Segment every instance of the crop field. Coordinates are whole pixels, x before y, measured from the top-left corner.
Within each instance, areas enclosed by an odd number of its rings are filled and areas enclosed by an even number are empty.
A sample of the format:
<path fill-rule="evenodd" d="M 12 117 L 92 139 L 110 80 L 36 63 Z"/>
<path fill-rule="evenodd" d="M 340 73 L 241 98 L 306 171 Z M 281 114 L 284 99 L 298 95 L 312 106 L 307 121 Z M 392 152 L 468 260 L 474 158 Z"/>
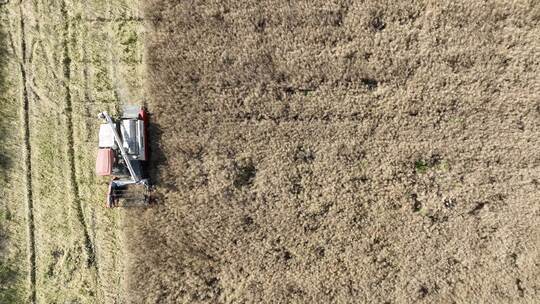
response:
<path fill-rule="evenodd" d="M 152 0 L 145 5 L 150 25 L 146 43 L 149 103 L 154 125 L 154 176 L 161 202 L 155 209 L 129 211 L 129 288 L 135 303 L 534 303 L 540 296 L 540 189 L 540 7 L 537 1 L 283 1 L 182 1 Z"/>
<path fill-rule="evenodd" d="M 339 0 L 290 1 L 56 0 L 0 1 L 0 303 L 502 303 L 536 303 L 540 293 L 540 2 L 532 0 L 470 1 L 361 1 Z M 146 105 L 150 113 L 151 174 L 156 204 L 149 208 L 105 209 L 106 180 L 94 176 L 98 124 L 97 113 L 104 110 L 115 113 L 126 103 Z"/>

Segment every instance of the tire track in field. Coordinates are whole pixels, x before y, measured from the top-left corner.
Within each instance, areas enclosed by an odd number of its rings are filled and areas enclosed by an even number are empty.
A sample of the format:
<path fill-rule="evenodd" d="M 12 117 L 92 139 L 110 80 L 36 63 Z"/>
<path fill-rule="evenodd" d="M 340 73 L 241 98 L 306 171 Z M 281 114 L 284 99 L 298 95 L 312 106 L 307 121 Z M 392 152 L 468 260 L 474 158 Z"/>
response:
<path fill-rule="evenodd" d="M 70 86 L 71 74 L 71 59 L 69 51 L 69 43 L 70 27 L 67 9 L 65 0 L 61 4 L 61 14 L 64 22 L 63 35 L 63 64 L 64 82 L 66 93 L 65 101 L 66 107 L 67 142 L 67 151 L 70 170 L 69 182 L 73 193 L 76 212 L 77 212 L 77 216 L 83 228 L 83 232 L 85 248 L 87 255 L 87 267 L 94 267 L 97 275 L 98 270 L 95 252 L 95 247 L 90 237 L 88 225 L 87 225 L 83 210 L 82 202 L 76 177 L 76 169 L 74 147 L 73 113 L 72 104 L 72 99 Z"/>
<path fill-rule="evenodd" d="M 26 66 L 27 66 L 27 52 L 25 29 L 25 23 L 22 4 L 19 4 L 20 22 L 20 26 L 21 44 L 20 42 L 21 59 L 19 63 L 21 72 L 22 90 L 23 125 L 24 129 L 23 133 L 24 149 L 23 153 L 25 166 L 26 201 L 27 213 L 27 229 L 28 241 L 27 239 L 29 270 L 29 279 L 30 303 L 36 303 L 36 261 L 35 238 L 35 231 L 33 207 L 32 176 L 31 150 L 30 137 L 29 108 L 29 102 L 27 76 Z"/>

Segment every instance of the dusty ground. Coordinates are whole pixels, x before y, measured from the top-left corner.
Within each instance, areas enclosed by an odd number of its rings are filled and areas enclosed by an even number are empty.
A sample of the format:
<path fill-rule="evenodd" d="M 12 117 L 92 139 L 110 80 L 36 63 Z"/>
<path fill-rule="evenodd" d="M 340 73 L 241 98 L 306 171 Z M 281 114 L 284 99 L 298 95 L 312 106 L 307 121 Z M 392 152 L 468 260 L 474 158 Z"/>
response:
<path fill-rule="evenodd" d="M 129 242 L 129 284 L 133 303 L 472 303 L 534 303 L 540 296 L 540 169 L 540 5 L 534 1 L 420 1 L 408 2 L 381 1 L 184 1 L 151 0 L 146 9 L 152 27 L 147 39 L 149 103 L 154 125 L 154 173 L 161 205 L 144 211 L 130 210 Z"/>

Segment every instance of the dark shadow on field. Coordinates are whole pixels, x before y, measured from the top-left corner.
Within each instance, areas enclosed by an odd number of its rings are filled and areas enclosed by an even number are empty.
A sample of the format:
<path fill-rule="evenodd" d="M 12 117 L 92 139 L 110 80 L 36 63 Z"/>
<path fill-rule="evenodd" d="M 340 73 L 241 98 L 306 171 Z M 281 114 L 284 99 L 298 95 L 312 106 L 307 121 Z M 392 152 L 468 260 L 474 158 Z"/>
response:
<path fill-rule="evenodd" d="M 163 134 L 162 127 L 153 120 L 152 113 L 149 113 L 148 140 L 149 138 L 149 162 L 147 162 L 147 169 L 148 175 L 153 186 L 162 186 L 162 180 L 161 169 L 167 161 L 165 154 L 161 148 L 162 138 Z"/>

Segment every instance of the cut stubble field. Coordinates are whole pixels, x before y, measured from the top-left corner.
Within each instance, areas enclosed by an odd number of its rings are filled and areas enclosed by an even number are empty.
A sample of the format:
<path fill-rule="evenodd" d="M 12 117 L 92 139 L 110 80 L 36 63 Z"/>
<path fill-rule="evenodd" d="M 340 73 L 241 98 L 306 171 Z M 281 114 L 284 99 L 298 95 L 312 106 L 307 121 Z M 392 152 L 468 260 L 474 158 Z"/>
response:
<path fill-rule="evenodd" d="M 94 167 L 98 122 L 96 113 L 103 110 L 113 112 L 124 103 L 142 103 L 142 36 L 143 29 L 138 2 L 128 0 L 75 2 L 76 1 L 10 1 L 0 6 L 1 25 L 5 38 L 3 57 L 2 108 L 0 126 L 2 145 L 0 152 L 2 177 L 0 181 L 2 228 L 7 234 L 1 257 L 2 264 L 11 267 L 8 281 L 2 273 L 0 295 L 1 303 L 125 303 L 122 214 L 104 209 L 104 196 L 107 182 L 94 176 Z"/>
<path fill-rule="evenodd" d="M 533 1 L 501 1 L 494 3 L 472 1 L 338 1 L 182 2 L 154 0 L 145 5 L 150 26 L 146 43 L 149 99 L 153 128 L 153 175 L 160 204 L 147 210 L 128 210 L 128 284 L 132 303 L 407 303 L 534 302 L 540 295 L 540 206 L 539 202 L 540 94 L 540 6 Z"/>

